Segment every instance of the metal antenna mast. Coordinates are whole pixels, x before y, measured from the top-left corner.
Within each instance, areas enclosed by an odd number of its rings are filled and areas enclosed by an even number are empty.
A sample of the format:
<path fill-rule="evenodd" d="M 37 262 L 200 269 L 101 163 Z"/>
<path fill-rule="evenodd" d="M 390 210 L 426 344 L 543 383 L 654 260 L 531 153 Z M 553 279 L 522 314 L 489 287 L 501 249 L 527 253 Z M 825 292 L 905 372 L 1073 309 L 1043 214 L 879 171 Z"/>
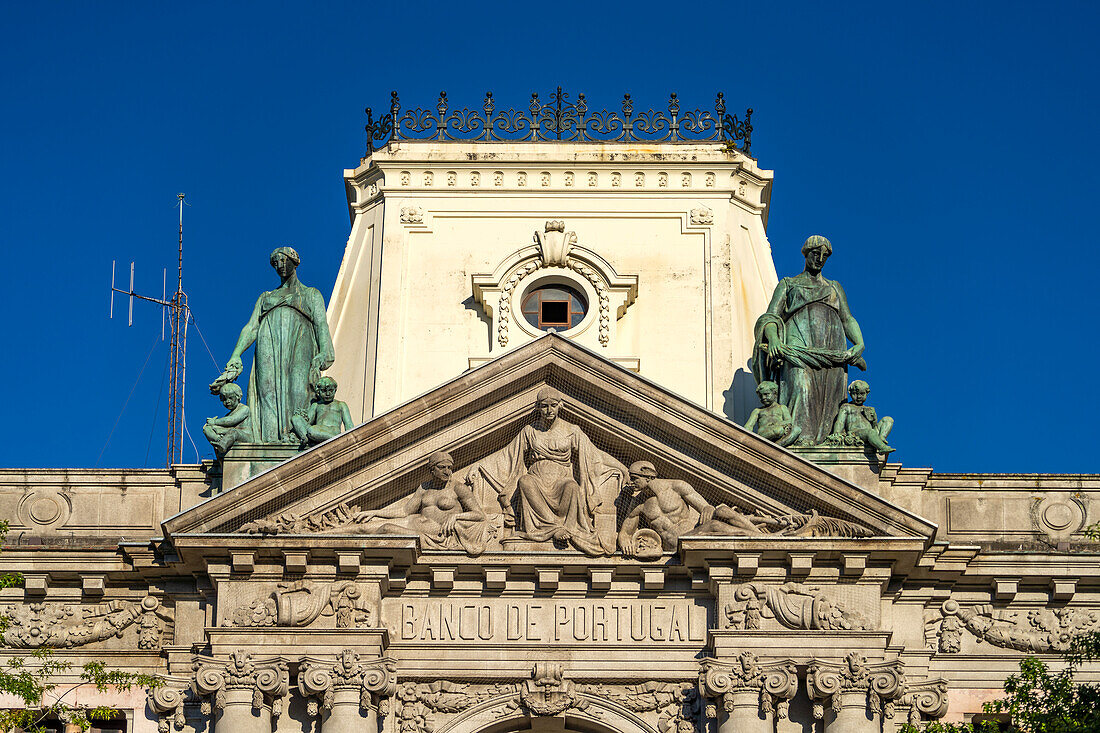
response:
<path fill-rule="evenodd" d="M 183 463 L 183 428 L 184 412 L 187 326 L 190 316 L 186 294 L 183 290 L 183 208 L 185 204 L 185 193 L 177 193 L 179 214 L 178 245 L 178 267 L 177 288 L 170 300 L 164 291 L 161 299 L 140 295 L 134 292 L 134 262 L 130 266 L 130 283 L 129 290 L 118 289 L 115 285 L 115 261 L 112 261 L 111 302 L 110 314 L 113 319 L 113 293 L 129 295 L 128 326 L 133 325 L 133 299 L 136 298 L 161 305 L 163 309 L 162 322 L 162 339 L 163 335 L 163 314 L 168 316 L 171 331 L 170 350 L 169 421 L 168 428 L 166 465 L 170 467 L 173 463 Z M 163 289 L 166 291 L 166 271 Z"/>

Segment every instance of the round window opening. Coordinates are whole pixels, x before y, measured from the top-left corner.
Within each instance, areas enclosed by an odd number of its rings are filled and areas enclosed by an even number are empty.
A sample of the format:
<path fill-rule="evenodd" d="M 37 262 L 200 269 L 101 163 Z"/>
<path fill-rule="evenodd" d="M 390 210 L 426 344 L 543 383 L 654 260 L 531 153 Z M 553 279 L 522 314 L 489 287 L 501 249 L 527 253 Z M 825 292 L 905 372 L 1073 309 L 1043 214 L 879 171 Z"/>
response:
<path fill-rule="evenodd" d="M 561 284 L 549 284 L 534 288 L 526 294 L 521 305 L 521 312 L 528 323 L 541 330 L 549 332 L 567 330 L 579 325 L 586 315 L 588 307 L 585 297 L 577 290 L 569 286 Z"/>

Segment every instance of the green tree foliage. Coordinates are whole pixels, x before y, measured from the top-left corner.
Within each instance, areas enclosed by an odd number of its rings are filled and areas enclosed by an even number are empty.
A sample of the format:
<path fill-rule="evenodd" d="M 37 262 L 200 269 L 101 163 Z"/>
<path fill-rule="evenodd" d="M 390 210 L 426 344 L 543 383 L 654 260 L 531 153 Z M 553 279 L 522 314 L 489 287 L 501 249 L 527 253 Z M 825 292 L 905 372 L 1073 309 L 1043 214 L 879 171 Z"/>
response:
<path fill-rule="evenodd" d="M 1004 686 L 1005 697 L 984 704 L 984 712 L 990 715 L 1007 715 L 1011 722 L 1009 730 L 1018 733 L 1095 733 L 1100 730 L 1100 684 L 1075 682 L 1075 675 L 1082 663 L 1100 660 L 1100 632 L 1090 632 L 1077 637 L 1063 657 L 1066 666 L 1058 672 L 1052 671 L 1045 662 L 1033 656 L 1025 657 L 1020 663 L 1020 671 L 1006 679 Z M 907 733 L 995 733 L 1002 730 L 997 723 L 987 722 L 979 723 L 976 727 L 969 724 L 946 724 L 936 722 L 918 729 L 908 725 L 902 730 Z"/>
<path fill-rule="evenodd" d="M 70 662 L 54 659 L 50 648 L 40 648 L 27 655 L 0 660 L 0 692 L 12 695 L 22 701 L 23 709 L 0 710 L 0 731 L 4 732 L 21 729 L 30 733 L 44 730 L 43 725 L 47 720 L 59 720 L 79 726 L 81 730 L 87 730 L 94 721 L 106 721 L 116 716 L 117 711 L 108 707 L 95 707 L 73 703 L 66 698 L 79 687 L 88 684 L 93 685 L 100 692 L 127 691 L 135 687 L 156 687 L 163 683 L 154 676 L 110 670 L 101 662 L 91 662 L 84 665 L 77 675 L 78 682 L 59 683 L 58 678 L 64 675 L 71 678 L 72 666 Z M 24 580 L 19 573 L 0 574 L 0 589 L 20 586 Z M 12 622 L 10 618 L 0 615 L 0 636 Z M 0 545 L 7 533 L 8 522 L 0 520 Z"/>

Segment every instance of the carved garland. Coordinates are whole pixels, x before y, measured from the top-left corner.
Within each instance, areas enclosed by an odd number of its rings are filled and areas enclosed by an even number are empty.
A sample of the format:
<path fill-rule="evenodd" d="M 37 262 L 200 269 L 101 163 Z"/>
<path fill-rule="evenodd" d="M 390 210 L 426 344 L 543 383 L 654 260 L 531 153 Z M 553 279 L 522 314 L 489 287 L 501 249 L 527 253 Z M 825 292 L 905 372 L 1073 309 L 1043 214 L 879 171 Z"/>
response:
<path fill-rule="evenodd" d="M 962 633 L 964 629 L 978 639 L 999 647 L 1026 652 L 1064 652 L 1069 649 L 1073 638 L 1082 633 L 1100 629 L 1100 611 L 1070 608 L 1029 610 L 1021 620 L 1023 614 L 995 609 L 990 603 L 964 608 L 955 599 L 949 599 L 926 621 L 930 625 L 940 622 L 938 633 L 938 651 L 951 654 L 961 652 Z"/>
<path fill-rule="evenodd" d="M 112 600 L 90 606 L 64 603 L 33 603 L 7 606 L 3 612 L 10 620 L 10 626 L 3 632 L 2 640 L 6 646 L 17 649 L 50 648 L 72 648 L 122 636 L 125 630 L 136 624 L 138 628 L 138 648 L 145 650 L 160 649 L 161 638 L 172 618 L 172 614 L 157 597 L 147 596 L 139 602 Z"/>

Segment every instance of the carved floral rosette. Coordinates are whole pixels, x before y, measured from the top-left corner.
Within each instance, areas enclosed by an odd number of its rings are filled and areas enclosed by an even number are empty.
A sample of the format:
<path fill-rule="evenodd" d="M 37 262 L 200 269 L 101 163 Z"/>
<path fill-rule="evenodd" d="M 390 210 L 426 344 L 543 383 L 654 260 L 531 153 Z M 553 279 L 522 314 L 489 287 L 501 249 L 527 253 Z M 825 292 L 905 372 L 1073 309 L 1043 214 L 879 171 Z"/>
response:
<path fill-rule="evenodd" d="M 867 705 L 871 713 L 888 719 L 894 716 L 896 702 L 905 692 L 904 664 L 899 660 L 894 660 L 867 664 L 866 657 L 857 651 L 847 655 L 844 663 L 814 660 L 810 663 L 806 680 L 808 694 L 814 702 L 813 713 L 818 720 L 824 716 L 823 702 L 830 702 L 834 714 L 840 711 L 843 695 L 856 693 L 865 696 Z"/>
<path fill-rule="evenodd" d="M 158 733 L 169 733 L 173 730 L 183 730 L 186 724 L 184 708 L 189 689 L 177 687 L 167 684 L 162 686 L 149 689 L 147 693 L 148 705 L 158 719 Z"/>
<path fill-rule="evenodd" d="M 751 692 L 758 696 L 760 713 L 780 719 L 787 718 L 790 699 L 797 693 L 798 681 L 796 662 L 792 659 L 783 659 L 762 663 L 750 652 L 742 652 L 735 663 L 727 663 L 709 659 L 703 661 L 699 679 L 699 690 L 704 697 L 720 697 L 727 713 L 733 709 L 733 697 L 736 693 Z"/>
<path fill-rule="evenodd" d="M 192 665 L 195 673 L 192 683 L 192 689 L 196 697 L 202 698 L 202 714 L 211 715 L 211 700 L 215 709 L 223 709 L 226 704 L 226 692 L 232 690 L 250 690 L 252 694 L 252 707 L 257 710 L 266 704 L 270 705 L 273 717 L 278 717 L 282 711 L 282 701 L 289 691 L 289 672 L 287 662 L 277 657 L 254 660 L 250 654 L 236 650 L 228 661 L 204 656 L 195 657 Z"/>
<path fill-rule="evenodd" d="M 360 663 L 360 655 L 349 649 L 343 649 L 335 661 L 310 657 L 303 658 L 299 666 L 298 685 L 300 693 L 308 699 L 307 711 L 310 716 L 316 716 L 320 711 L 319 707 L 328 710 L 332 710 L 336 690 L 357 690 L 359 694 L 359 706 L 364 709 L 375 707 L 375 696 L 391 696 L 397 688 L 395 661 L 389 658 L 382 658 Z"/>

